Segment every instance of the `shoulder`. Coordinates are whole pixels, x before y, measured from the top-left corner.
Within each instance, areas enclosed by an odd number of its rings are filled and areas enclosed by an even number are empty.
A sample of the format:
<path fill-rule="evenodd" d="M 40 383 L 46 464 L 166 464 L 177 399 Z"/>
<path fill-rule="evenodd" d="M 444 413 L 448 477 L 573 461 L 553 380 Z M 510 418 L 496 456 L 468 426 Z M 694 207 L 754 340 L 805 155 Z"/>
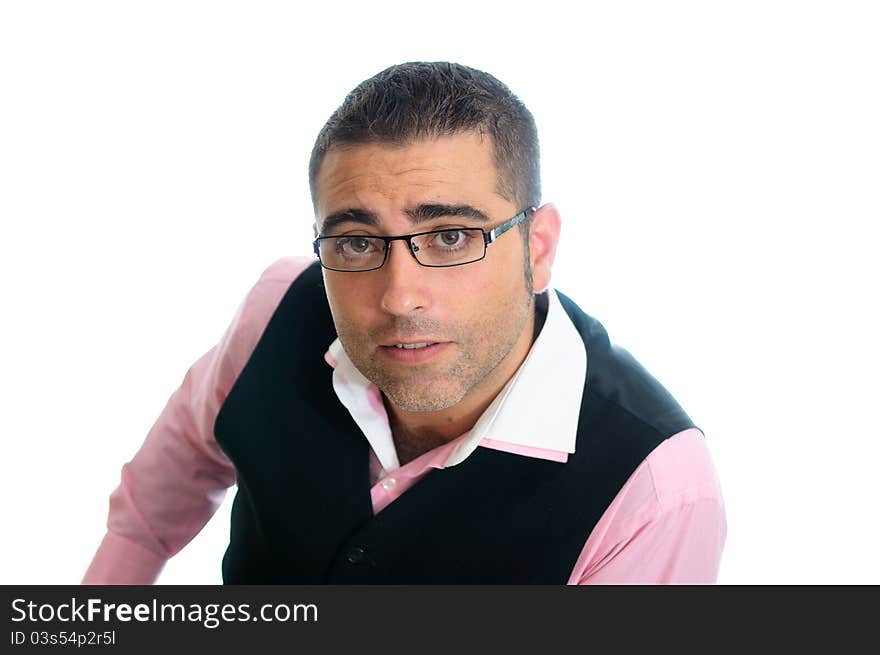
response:
<path fill-rule="evenodd" d="M 262 273 L 257 282 L 256 286 L 281 283 L 289 286 L 303 271 L 316 262 L 315 257 L 303 256 L 286 256 L 278 259 L 271 263 Z"/>
<path fill-rule="evenodd" d="M 584 584 L 601 583 L 610 584 L 633 583 L 710 582 L 715 580 L 727 530 L 726 516 L 720 484 L 703 435 L 697 428 L 689 428 L 665 439 L 647 456 L 621 489 L 592 531 L 572 572 L 569 583 Z"/>
<path fill-rule="evenodd" d="M 680 432 L 662 442 L 645 460 L 645 467 L 650 473 L 657 500 L 662 509 L 670 509 L 697 499 L 711 499 L 723 503 L 720 481 L 703 433 L 697 427 Z"/>
<path fill-rule="evenodd" d="M 291 284 L 299 278 L 315 261 L 314 257 L 300 256 L 289 256 L 275 260 L 263 271 L 239 306 L 231 327 L 229 349 L 235 359 L 246 359 L 252 352 Z"/>
<path fill-rule="evenodd" d="M 315 258 L 300 256 L 290 256 L 276 260 L 264 270 L 245 298 L 240 309 L 243 318 L 263 322 L 264 317 L 267 322 L 269 317 L 278 306 L 290 285 L 311 265 L 315 263 Z"/>
<path fill-rule="evenodd" d="M 624 532 L 631 531 L 664 515 L 675 513 L 695 504 L 715 507 L 715 513 L 724 517 L 724 503 L 720 481 L 703 433 L 698 428 L 690 428 L 682 431 L 661 442 L 645 459 L 632 475 L 620 492 L 609 516 L 618 529 Z"/>

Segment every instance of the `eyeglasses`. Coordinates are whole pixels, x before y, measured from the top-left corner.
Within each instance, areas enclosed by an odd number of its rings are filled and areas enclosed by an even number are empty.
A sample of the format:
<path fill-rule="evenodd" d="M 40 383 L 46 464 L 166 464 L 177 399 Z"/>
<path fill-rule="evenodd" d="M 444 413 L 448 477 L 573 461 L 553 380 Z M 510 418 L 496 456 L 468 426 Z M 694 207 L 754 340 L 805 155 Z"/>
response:
<path fill-rule="evenodd" d="M 391 241 L 399 240 L 406 241 L 412 254 L 418 263 L 427 267 L 453 267 L 472 263 L 484 259 L 488 246 L 504 233 L 523 221 L 536 211 L 536 207 L 529 207 L 518 214 L 487 232 L 480 228 L 451 228 L 398 236 L 373 236 L 361 235 L 325 236 L 315 239 L 313 243 L 314 251 L 323 267 L 330 270 L 346 272 L 363 272 L 381 268 L 387 259 Z"/>

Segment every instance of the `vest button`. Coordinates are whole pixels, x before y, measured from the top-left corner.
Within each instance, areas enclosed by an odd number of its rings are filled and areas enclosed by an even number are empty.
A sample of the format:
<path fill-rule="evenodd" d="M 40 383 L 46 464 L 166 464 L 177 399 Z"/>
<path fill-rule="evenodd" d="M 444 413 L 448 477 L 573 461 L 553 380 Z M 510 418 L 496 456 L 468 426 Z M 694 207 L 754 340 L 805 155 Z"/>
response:
<path fill-rule="evenodd" d="M 363 563 L 366 559 L 367 552 L 364 548 L 359 546 L 355 546 L 350 549 L 347 554 L 347 561 L 352 564 L 358 564 Z"/>

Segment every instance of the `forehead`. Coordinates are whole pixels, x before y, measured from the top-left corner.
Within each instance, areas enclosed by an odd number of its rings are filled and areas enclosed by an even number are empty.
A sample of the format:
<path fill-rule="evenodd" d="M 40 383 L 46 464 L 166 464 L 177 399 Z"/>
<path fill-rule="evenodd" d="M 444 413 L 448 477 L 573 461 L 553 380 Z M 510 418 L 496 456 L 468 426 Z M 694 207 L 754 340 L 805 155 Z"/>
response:
<path fill-rule="evenodd" d="M 508 203 L 498 192 L 498 180 L 490 138 L 474 131 L 434 139 L 413 141 L 404 145 L 362 144 L 330 148 L 325 156 L 316 180 L 317 218 L 319 222 L 328 215 L 350 209 L 365 209 L 379 214 L 392 213 L 427 202 L 470 204 L 490 214 L 495 210 L 504 211 Z"/>

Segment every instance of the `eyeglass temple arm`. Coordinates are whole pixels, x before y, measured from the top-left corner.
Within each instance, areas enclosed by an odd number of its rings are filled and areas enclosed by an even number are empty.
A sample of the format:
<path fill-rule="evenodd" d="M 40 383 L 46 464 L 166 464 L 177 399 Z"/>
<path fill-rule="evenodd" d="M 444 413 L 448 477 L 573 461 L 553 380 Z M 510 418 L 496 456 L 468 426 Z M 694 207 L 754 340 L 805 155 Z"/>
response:
<path fill-rule="evenodd" d="M 508 221 L 496 227 L 485 234 L 485 240 L 487 245 L 495 240 L 507 231 L 527 218 L 531 214 L 538 210 L 533 206 L 527 208 L 523 211 L 512 218 Z"/>

